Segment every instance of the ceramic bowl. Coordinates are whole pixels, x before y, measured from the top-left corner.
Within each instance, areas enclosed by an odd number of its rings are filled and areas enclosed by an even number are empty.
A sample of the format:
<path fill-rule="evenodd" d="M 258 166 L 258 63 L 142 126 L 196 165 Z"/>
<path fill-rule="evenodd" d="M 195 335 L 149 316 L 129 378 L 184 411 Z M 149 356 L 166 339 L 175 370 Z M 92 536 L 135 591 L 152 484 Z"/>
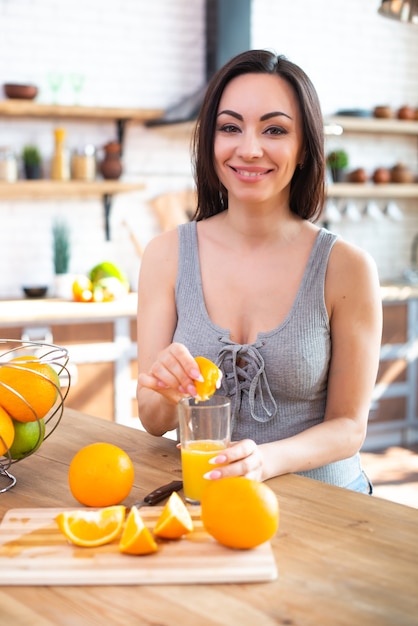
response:
<path fill-rule="evenodd" d="M 25 295 L 30 298 L 41 298 L 45 296 L 47 294 L 48 288 L 47 286 L 24 286 L 22 288 Z"/>
<path fill-rule="evenodd" d="M 3 85 L 5 94 L 8 98 L 19 99 L 26 99 L 31 100 L 36 97 L 38 92 L 38 88 L 34 85 L 28 85 L 8 83 Z"/>

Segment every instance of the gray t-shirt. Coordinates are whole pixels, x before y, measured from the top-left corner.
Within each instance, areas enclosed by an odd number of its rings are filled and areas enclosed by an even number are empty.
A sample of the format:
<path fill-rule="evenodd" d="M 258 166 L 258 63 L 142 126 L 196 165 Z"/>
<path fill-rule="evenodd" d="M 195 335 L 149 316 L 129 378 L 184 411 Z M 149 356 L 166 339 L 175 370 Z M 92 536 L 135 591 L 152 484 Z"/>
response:
<path fill-rule="evenodd" d="M 176 301 L 178 320 L 173 340 L 187 346 L 193 356 L 203 355 L 217 364 L 223 372 L 222 386 L 218 393 L 232 397 L 232 437 L 234 442 L 248 437 L 259 444 L 287 438 L 323 421 L 326 401 L 328 373 L 331 351 L 330 326 L 324 298 L 325 277 L 329 255 L 337 237 L 323 228 L 319 231 L 294 303 L 286 319 L 271 331 L 258 333 L 255 343 L 242 345 L 231 341 L 229 330 L 218 326 L 211 321 L 206 309 L 202 288 L 196 222 L 179 225 L 179 262 L 176 286 Z M 300 474 L 346 488 L 361 472 L 360 458 L 357 454 L 352 457 Z"/>

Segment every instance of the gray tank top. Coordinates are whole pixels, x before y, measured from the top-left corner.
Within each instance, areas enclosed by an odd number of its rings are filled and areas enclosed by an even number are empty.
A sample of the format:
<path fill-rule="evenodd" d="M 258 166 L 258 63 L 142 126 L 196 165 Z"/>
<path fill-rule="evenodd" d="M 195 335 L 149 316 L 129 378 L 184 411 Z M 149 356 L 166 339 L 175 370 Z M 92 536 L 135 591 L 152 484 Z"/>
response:
<path fill-rule="evenodd" d="M 232 398 L 232 437 L 235 442 L 248 437 L 259 444 L 278 440 L 292 436 L 323 421 L 326 401 L 328 372 L 331 352 L 330 330 L 324 295 L 325 276 L 330 252 L 338 237 L 323 228 L 319 231 L 304 273 L 296 298 L 286 319 L 271 331 L 258 333 L 255 343 L 242 345 L 231 341 L 229 330 L 218 326 L 211 321 L 206 309 L 202 288 L 196 222 L 179 225 L 179 262 L 176 286 L 177 326 L 172 340 L 185 344 L 193 356 L 203 355 L 217 364 L 223 372 L 222 388 L 217 392 Z M 300 474 L 345 488 L 361 474 L 360 458 L 357 454 L 352 457 Z"/>

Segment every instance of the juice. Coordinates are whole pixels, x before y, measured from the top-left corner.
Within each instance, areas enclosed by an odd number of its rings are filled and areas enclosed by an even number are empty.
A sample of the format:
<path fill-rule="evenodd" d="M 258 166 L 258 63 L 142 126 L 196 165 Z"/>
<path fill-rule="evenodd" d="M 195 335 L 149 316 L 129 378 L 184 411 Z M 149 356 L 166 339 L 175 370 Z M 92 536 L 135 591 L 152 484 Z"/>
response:
<path fill-rule="evenodd" d="M 207 479 L 203 479 L 203 475 L 221 465 L 221 464 L 214 465 L 209 463 L 210 459 L 216 457 L 217 453 L 221 451 L 227 447 L 223 441 L 201 440 L 197 441 L 190 441 L 182 445 L 181 452 L 183 483 L 184 492 L 186 500 L 196 503 L 200 502 L 202 492 L 206 484 Z"/>

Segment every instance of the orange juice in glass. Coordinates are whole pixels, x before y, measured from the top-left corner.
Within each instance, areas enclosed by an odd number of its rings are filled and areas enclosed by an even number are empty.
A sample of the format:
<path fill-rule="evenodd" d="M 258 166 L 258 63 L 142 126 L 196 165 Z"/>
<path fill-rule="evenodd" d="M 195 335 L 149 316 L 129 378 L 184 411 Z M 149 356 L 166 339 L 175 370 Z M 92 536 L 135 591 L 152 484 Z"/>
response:
<path fill-rule="evenodd" d="M 221 464 L 209 464 L 209 460 L 217 456 L 226 446 L 222 441 L 201 440 L 203 441 L 191 441 L 187 443 L 185 447 L 181 449 L 181 456 L 184 492 L 188 501 L 199 502 L 207 479 L 203 478 L 204 474 L 219 466 Z"/>
<path fill-rule="evenodd" d="M 186 501 L 195 504 L 199 504 L 207 479 L 203 478 L 205 474 L 220 465 L 209 464 L 209 460 L 216 457 L 219 452 L 228 447 L 230 440 L 230 399 L 222 396 L 215 396 L 204 402 L 196 402 L 193 398 L 189 398 L 181 400 L 178 407 L 180 434 L 183 481 L 183 488 Z"/>

